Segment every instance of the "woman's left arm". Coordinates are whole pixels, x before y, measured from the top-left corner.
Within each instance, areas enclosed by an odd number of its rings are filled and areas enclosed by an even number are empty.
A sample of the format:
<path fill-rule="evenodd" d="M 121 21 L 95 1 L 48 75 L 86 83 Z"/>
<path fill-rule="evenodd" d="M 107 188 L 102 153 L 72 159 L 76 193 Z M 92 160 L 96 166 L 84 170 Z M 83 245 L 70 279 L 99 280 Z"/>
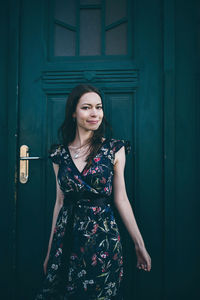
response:
<path fill-rule="evenodd" d="M 146 250 L 144 242 L 141 234 L 137 225 L 133 211 L 131 205 L 127 196 L 125 184 L 124 174 L 125 162 L 126 158 L 125 156 L 124 145 L 120 150 L 115 153 L 114 172 L 113 184 L 114 194 L 114 203 L 119 212 L 123 222 L 127 229 L 135 245 L 135 248 L 138 259 L 137 267 L 145 269 L 145 265 L 150 272 L 151 266 L 151 259 Z"/>

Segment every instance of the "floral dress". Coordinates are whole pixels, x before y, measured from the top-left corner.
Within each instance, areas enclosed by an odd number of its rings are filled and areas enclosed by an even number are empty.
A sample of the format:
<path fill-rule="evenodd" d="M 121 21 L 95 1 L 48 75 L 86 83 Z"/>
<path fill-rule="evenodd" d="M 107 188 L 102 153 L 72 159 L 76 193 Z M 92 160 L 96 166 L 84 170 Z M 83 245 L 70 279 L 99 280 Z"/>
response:
<path fill-rule="evenodd" d="M 69 300 L 73 299 L 90 300 L 101 300 L 122 299 L 120 295 L 120 291 L 123 274 L 123 254 L 119 231 L 115 218 L 111 202 L 101 206 L 93 205 L 87 206 L 77 204 L 73 221 L 72 231 L 70 233 L 73 238 L 70 254 L 67 264 L 69 268 L 66 268 L 66 257 L 65 252 L 71 239 L 65 239 L 68 230 L 69 208 L 64 205 L 60 209 L 55 226 L 47 269 L 44 281 L 40 290 L 36 296 L 35 300 L 43 299 L 54 300 Z M 56 145 L 49 155 L 50 160 L 59 165 L 59 169 L 57 179 L 60 187 L 64 195 L 70 195 L 71 192 L 83 192 L 83 191 L 102 196 L 108 196 L 112 197 L 115 153 L 124 145 L 126 154 L 130 152 L 131 147 L 129 140 L 119 140 L 111 138 L 103 141 L 99 151 L 93 159 L 92 164 L 89 168 L 84 168 L 81 173 L 77 168 L 68 149 L 61 144 Z"/>

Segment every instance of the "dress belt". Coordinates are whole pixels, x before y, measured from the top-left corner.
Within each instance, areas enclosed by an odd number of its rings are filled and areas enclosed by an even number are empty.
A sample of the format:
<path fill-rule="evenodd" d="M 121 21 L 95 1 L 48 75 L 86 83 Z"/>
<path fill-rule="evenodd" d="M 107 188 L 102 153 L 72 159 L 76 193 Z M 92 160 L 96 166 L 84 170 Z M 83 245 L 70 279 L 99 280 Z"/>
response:
<path fill-rule="evenodd" d="M 100 206 L 108 204 L 111 204 L 111 196 L 107 195 L 96 194 L 94 193 L 85 191 L 83 192 L 79 191 L 81 192 L 69 192 L 65 193 L 64 199 L 64 203 L 62 203 L 66 206 L 86 205 L 87 206 Z"/>
<path fill-rule="evenodd" d="M 95 194 L 91 192 L 83 191 L 85 192 L 69 192 L 65 193 L 64 201 L 63 202 L 63 206 L 68 208 L 68 216 L 67 225 L 64 237 L 63 250 L 63 256 L 62 254 L 63 261 L 61 264 L 60 268 L 60 272 L 64 272 L 66 276 L 69 266 L 69 261 L 73 243 L 73 226 L 74 222 L 75 212 L 79 205 L 84 206 L 100 206 L 111 205 L 111 196 L 105 195 Z M 60 277 L 64 276 L 64 274 Z"/>

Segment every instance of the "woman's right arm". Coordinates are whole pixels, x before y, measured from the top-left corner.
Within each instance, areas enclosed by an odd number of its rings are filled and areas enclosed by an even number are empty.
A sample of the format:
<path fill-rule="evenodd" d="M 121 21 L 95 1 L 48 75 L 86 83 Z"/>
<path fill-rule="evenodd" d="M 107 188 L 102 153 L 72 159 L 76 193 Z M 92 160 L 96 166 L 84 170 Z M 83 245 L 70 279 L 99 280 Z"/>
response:
<path fill-rule="evenodd" d="M 50 237 L 48 246 L 47 257 L 46 257 L 44 265 L 47 265 L 48 260 L 51 248 L 54 231 L 58 215 L 60 210 L 63 205 L 64 194 L 63 193 L 60 188 L 59 184 L 58 183 L 57 177 L 59 168 L 59 165 L 54 163 L 53 164 L 53 168 L 55 173 L 56 181 L 56 200 L 54 208 L 53 215 L 52 225 Z M 47 266 L 44 266 L 45 270 L 46 269 L 45 267 Z M 45 271 L 46 273 L 46 270 Z"/>

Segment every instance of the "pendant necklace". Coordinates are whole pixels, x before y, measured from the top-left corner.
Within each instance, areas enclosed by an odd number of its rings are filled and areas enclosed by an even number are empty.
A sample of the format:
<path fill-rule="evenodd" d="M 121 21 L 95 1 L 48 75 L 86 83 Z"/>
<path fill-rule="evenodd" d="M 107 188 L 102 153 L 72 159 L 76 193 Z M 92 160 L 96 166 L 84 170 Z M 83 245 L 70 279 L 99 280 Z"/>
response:
<path fill-rule="evenodd" d="M 78 148 L 80 150 L 76 151 L 78 150 L 75 150 L 75 153 L 73 157 L 75 159 L 79 158 L 79 154 L 81 150 L 81 148 L 85 146 L 84 144 L 83 146 L 82 146 Z M 76 149 L 77 147 L 70 146 L 70 148 L 72 148 Z"/>
<path fill-rule="evenodd" d="M 74 157 L 74 159 L 77 159 L 79 156 L 80 150 L 77 152 L 75 152 Z"/>

